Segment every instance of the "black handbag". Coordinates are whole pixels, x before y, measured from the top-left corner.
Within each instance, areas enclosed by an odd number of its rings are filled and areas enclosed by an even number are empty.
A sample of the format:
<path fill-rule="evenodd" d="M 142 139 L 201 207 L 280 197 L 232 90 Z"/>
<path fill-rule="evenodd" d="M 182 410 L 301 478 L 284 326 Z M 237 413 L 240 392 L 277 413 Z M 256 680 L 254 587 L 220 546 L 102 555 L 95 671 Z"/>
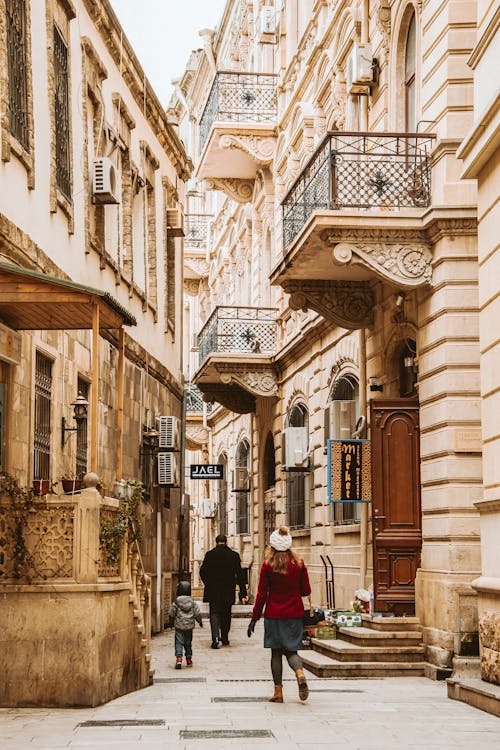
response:
<path fill-rule="evenodd" d="M 325 615 L 324 611 L 320 608 L 313 608 L 310 600 L 308 608 L 304 608 L 303 623 L 304 626 L 313 626 L 325 620 Z"/>

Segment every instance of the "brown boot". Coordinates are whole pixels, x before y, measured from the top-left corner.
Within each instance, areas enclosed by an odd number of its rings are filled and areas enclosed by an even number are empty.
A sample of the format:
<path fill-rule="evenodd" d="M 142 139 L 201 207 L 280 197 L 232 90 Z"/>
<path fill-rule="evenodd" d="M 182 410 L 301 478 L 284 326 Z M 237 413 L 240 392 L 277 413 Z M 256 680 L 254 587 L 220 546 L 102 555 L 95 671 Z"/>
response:
<path fill-rule="evenodd" d="M 283 689 L 282 685 L 275 685 L 274 688 L 274 694 L 269 700 L 269 702 L 283 703 Z"/>
<path fill-rule="evenodd" d="M 306 678 L 302 669 L 296 669 L 295 672 L 299 690 L 299 697 L 302 702 L 308 699 L 309 691 L 307 683 Z"/>

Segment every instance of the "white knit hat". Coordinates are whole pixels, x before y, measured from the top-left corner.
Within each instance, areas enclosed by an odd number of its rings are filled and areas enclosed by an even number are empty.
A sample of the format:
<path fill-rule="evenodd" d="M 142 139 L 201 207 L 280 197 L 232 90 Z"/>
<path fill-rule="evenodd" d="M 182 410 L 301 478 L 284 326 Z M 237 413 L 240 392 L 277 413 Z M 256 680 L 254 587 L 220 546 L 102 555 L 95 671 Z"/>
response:
<path fill-rule="evenodd" d="M 292 536 L 288 533 L 283 534 L 280 529 L 275 529 L 270 536 L 270 544 L 275 550 L 280 551 L 286 551 L 290 549 L 292 545 Z"/>

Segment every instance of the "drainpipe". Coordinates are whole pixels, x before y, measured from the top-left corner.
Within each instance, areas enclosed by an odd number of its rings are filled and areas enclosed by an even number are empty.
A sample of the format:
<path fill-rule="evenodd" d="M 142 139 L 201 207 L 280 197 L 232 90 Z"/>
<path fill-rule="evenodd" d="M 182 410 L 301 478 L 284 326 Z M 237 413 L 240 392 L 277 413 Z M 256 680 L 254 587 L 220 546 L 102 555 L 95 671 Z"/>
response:
<path fill-rule="evenodd" d="M 361 503 L 360 536 L 360 588 L 366 588 L 367 561 L 368 555 L 368 503 Z M 359 385 L 360 403 L 360 414 L 367 416 L 367 382 L 366 359 L 366 330 L 363 328 L 359 330 L 359 373 L 360 381 Z M 362 433 L 359 437 L 363 437 Z"/>

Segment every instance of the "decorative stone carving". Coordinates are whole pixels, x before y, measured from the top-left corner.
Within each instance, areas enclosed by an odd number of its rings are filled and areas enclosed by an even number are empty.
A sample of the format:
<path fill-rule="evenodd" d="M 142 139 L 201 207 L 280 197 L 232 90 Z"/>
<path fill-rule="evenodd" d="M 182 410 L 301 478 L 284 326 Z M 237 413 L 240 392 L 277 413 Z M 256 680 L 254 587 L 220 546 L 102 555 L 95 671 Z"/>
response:
<path fill-rule="evenodd" d="M 219 146 L 223 149 L 239 149 L 246 153 L 260 166 L 268 165 L 272 160 L 276 142 L 274 137 L 260 137 L 256 135 L 242 135 L 222 134 L 219 139 Z"/>
<path fill-rule="evenodd" d="M 254 181 L 234 178 L 214 178 L 204 181 L 208 190 L 219 190 L 225 193 L 230 198 L 240 203 L 245 203 L 250 202 L 252 198 Z"/>
<path fill-rule="evenodd" d="M 294 310 L 301 310 L 305 312 L 309 309 L 314 310 L 333 323 L 348 330 L 353 330 L 371 326 L 373 322 L 373 316 L 374 296 L 367 282 L 324 281 L 318 280 L 305 281 L 297 280 L 289 280 L 283 283 L 283 290 L 290 295 L 289 306 Z"/>
<path fill-rule="evenodd" d="M 184 279 L 184 292 L 190 296 L 197 296 L 199 291 L 200 281 L 199 279 Z"/>
<path fill-rule="evenodd" d="M 353 230 L 340 232 L 327 230 L 321 234 L 323 240 L 332 247 L 331 259 L 334 264 L 339 266 L 360 263 L 368 266 L 380 277 L 406 287 L 415 287 L 431 283 L 432 273 L 432 257 L 429 245 L 422 240 L 422 234 L 418 232 L 401 232 L 399 241 L 394 243 L 394 233 L 382 232 L 375 230 Z"/>
<path fill-rule="evenodd" d="M 240 385 L 246 390 L 256 396 L 267 397 L 273 397 L 277 395 L 278 391 L 278 385 L 274 374 L 268 370 L 262 371 L 238 373 L 231 373 L 227 372 L 221 374 L 221 381 L 228 384 L 232 383 L 236 383 Z"/>
<path fill-rule="evenodd" d="M 203 393 L 203 400 L 207 402 L 215 402 L 219 403 L 231 411 L 241 414 L 251 413 L 255 412 L 255 397 L 251 394 L 240 387 L 229 384 L 211 384 L 199 383 L 198 386 Z"/>
<path fill-rule="evenodd" d="M 332 107 L 330 119 L 330 130 L 334 125 L 337 130 L 343 130 L 345 124 L 346 106 L 346 85 L 344 81 L 342 81 L 340 72 L 338 70 L 335 75 L 335 79 L 332 88 Z"/>
<path fill-rule="evenodd" d="M 383 48 L 386 60 L 388 60 L 390 44 L 391 20 L 391 9 L 388 0 L 380 0 L 377 11 L 376 16 L 377 25 L 380 31 L 382 38 L 382 48 Z"/>
<path fill-rule="evenodd" d="M 186 442 L 188 450 L 196 450 L 208 443 L 209 435 L 208 429 L 199 424 L 186 424 Z"/>

